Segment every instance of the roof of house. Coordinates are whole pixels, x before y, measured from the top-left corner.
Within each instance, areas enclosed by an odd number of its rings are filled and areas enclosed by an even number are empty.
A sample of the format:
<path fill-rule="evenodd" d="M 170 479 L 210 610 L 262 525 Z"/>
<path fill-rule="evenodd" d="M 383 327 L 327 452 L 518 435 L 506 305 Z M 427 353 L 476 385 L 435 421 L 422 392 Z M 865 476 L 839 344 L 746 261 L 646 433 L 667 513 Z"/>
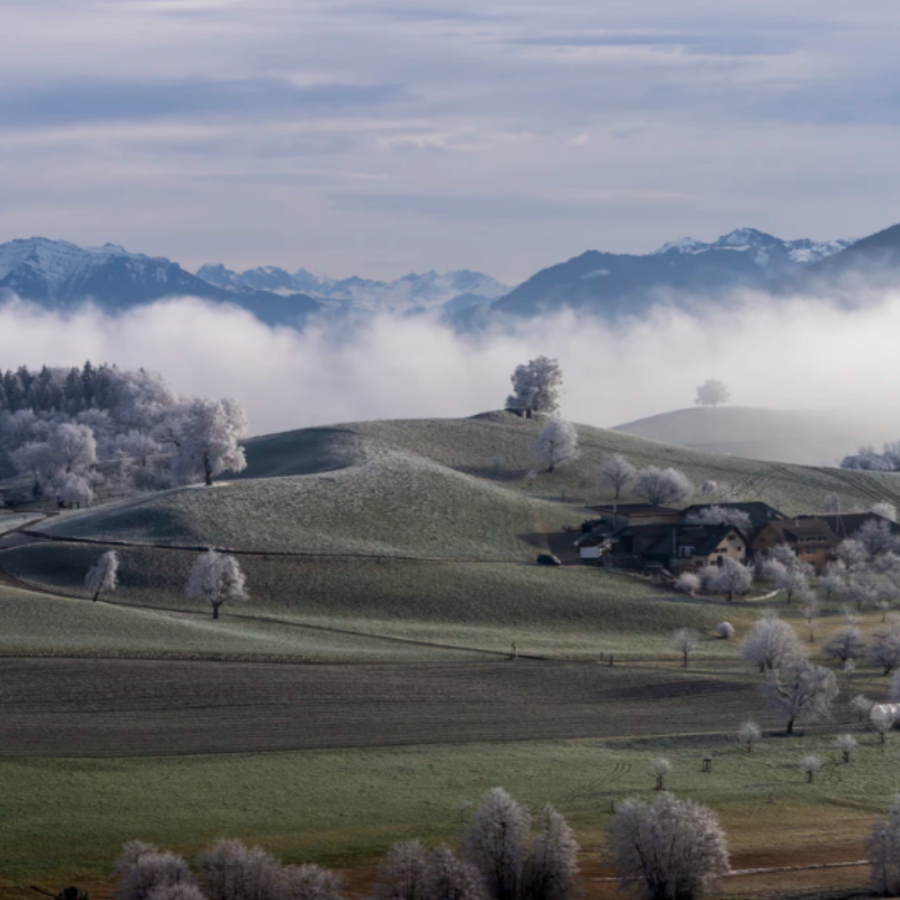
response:
<path fill-rule="evenodd" d="M 777 536 L 790 543 L 805 537 L 823 537 L 832 542 L 837 542 L 837 537 L 823 517 L 817 516 L 801 516 L 794 518 L 768 522 L 767 526 L 773 530 Z"/>
<path fill-rule="evenodd" d="M 769 521 L 787 518 L 784 514 L 770 505 L 760 501 L 745 502 L 717 503 L 693 504 L 682 511 L 682 516 L 686 517 L 700 512 L 713 506 L 739 511 L 748 515 L 754 528 L 760 528 Z"/>
<path fill-rule="evenodd" d="M 673 536 L 675 547 L 692 546 L 695 555 L 709 555 L 719 546 L 720 542 L 733 532 L 745 540 L 740 531 L 732 526 L 724 525 L 687 525 L 660 523 L 660 524 L 632 526 L 621 529 L 616 535 L 630 534 L 641 537 L 648 542 L 642 552 L 645 555 L 673 555 Z"/>
<path fill-rule="evenodd" d="M 591 509 L 603 513 L 614 513 L 618 515 L 634 517 L 644 515 L 654 515 L 667 514 L 675 516 L 679 514 L 679 510 L 650 504 L 618 504 L 615 506 L 609 504 L 589 507 Z"/>
<path fill-rule="evenodd" d="M 827 523 L 831 529 L 839 538 L 850 537 L 867 521 L 872 520 L 889 523 L 891 533 L 900 533 L 900 525 L 872 512 L 865 512 L 861 513 L 825 514 L 819 517 Z"/>

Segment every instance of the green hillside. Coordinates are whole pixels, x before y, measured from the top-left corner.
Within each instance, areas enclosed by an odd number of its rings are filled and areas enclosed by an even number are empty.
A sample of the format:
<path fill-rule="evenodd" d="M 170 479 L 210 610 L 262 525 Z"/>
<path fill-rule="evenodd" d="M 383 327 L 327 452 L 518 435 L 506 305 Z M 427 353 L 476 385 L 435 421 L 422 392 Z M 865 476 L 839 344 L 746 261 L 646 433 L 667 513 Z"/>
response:
<path fill-rule="evenodd" d="M 747 458 L 799 464 L 834 466 L 845 456 L 856 452 L 860 446 L 897 440 L 890 422 L 872 420 L 853 412 L 818 412 L 795 410 L 775 410 L 747 407 L 726 406 L 718 408 L 687 408 L 664 413 L 616 426 L 615 431 L 715 453 L 724 453 Z"/>

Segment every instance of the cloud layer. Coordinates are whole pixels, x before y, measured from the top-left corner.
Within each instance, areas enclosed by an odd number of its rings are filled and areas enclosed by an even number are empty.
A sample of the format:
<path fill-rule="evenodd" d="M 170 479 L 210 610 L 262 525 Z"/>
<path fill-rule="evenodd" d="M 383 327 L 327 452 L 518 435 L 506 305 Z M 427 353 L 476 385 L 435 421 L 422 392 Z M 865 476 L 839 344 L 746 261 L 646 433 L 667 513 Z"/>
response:
<path fill-rule="evenodd" d="M 220 261 L 242 268 L 263 264 L 392 279 L 412 269 L 478 268 L 510 284 L 585 249 L 643 252 L 686 234 L 708 240 L 741 225 L 755 226 L 787 238 L 858 237 L 895 222 L 900 205 L 896 35 L 900 6 L 889 0 L 834 5 L 804 0 L 727 4 L 717 0 L 564 0 L 551 4 L 534 0 L 369 0 L 362 2 L 270 0 L 7 0 L 0 15 L 7 44 L 0 65 L 0 240 L 40 234 L 92 245 L 112 241 L 189 265 Z"/>
<path fill-rule="evenodd" d="M 514 366 L 542 353 L 559 359 L 565 375 L 564 415 L 575 421 L 606 427 L 692 404 L 697 386 L 711 376 L 726 381 L 737 405 L 786 409 L 852 409 L 873 424 L 859 441 L 900 438 L 900 385 L 894 377 L 896 350 L 890 337 L 900 331 L 900 293 L 892 293 L 851 312 L 818 300 L 773 301 L 757 294 L 734 297 L 729 305 L 684 312 L 660 305 L 645 319 L 613 327 L 568 313 L 476 339 L 461 337 L 431 319 L 380 316 L 348 329 L 345 325 L 312 327 L 304 331 L 268 328 L 244 311 L 189 298 L 159 302 L 112 318 L 89 306 L 67 315 L 16 302 L 0 306 L 0 368 L 81 365 L 87 359 L 161 371 L 179 392 L 239 399 L 247 408 L 255 434 L 362 419 L 466 416 L 503 406 Z"/>

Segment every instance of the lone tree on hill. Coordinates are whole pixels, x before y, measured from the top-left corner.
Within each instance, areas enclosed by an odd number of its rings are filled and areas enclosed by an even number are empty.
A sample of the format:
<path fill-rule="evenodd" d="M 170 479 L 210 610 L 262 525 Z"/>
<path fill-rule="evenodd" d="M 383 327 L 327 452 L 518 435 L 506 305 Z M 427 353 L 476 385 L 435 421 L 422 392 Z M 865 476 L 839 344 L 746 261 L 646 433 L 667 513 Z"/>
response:
<path fill-rule="evenodd" d="M 577 458 L 580 452 L 578 448 L 578 436 L 575 427 L 568 421 L 553 417 L 542 429 L 532 450 L 533 457 L 551 473 L 559 466 L 563 465 Z"/>
<path fill-rule="evenodd" d="M 866 844 L 866 849 L 870 863 L 870 882 L 873 890 L 881 896 L 897 896 L 900 892 L 900 794 L 896 794 L 890 803 L 886 817 L 876 819 L 871 828 L 871 832 Z"/>
<path fill-rule="evenodd" d="M 697 388 L 697 396 L 695 400 L 696 405 L 716 407 L 718 405 L 727 403 L 730 399 L 730 393 L 725 385 L 722 381 L 715 379 L 709 379 Z"/>
<path fill-rule="evenodd" d="M 559 411 L 563 377 L 557 360 L 541 356 L 517 367 L 511 377 L 513 392 L 506 401 L 506 409 L 527 410 L 535 413 L 554 414 Z"/>
<path fill-rule="evenodd" d="M 228 600 L 250 600 L 245 585 L 245 576 L 234 556 L 219 553 L 211 548 L 196 560 L 191 570 L 185 591 L 187 596 L 192 599 L 203 598 L 212 605 L 214 619 L 218 619 L 220 606 Z"/>
<path fill-rule="evenodd" d="M 685 474 L 673 468 L 662 469 L 655 466 L 650 466 L 640 471 L 632 491 L 651 505 L 660 505 L 683 503 L 694 491 L 694 487 Z"/>
<path fill-rule="evenodd" d="M 116 589 L 118 582 L 117 576 L 119 564 L 118 554 L 114 551 L 108 551 L 100 556 L 96 564 L 88 570 L 85 580 L 85 585 L 93 594 L 92 601 L 97 601 L 103 591 L 112 591 Z"/>
<path fill-rule="evenodd" d="M 651 805 L 634 798 L 623 801 L 607 829 L 611 854 L 616 864 L 620 891 L 638 887 L 642 900 L 698 900 L 717 878 L 729 872 L 729 859 L 725 835 L 714 812 L 707 807 L 666 794 L 660 794 Z"/>
<path fill-rule="evenodd" d="M 795 722 L 814 722 L 829 716 L 831 704 L 839 693 L 835 673 L 824 667 L 815 665 L 804 659 L 796 659 L 769 673 L 762 692 L 767 701 L 786 720 L 786 734 L 792 735 Z"/>
<path fill-rule="evenodd" d="M 682 659 L 683 668 L 687 668 L 690 655 L 700 646 L 700 639 L 699 634 L 695 629 L 689 628 L 682 628 L 675 633 L 672 639 L 671 645 L 674 650 L 681 655 Z"/>
<path fill-rule="evenodd" d="M 614 491 L 614 500 L 618 501 L 622 492 L 634 479 L 637 473 L 635 468 L 622 454 L 612 454 L 603 461 L 598 470 L 599 479 L 602 485 Z"/>

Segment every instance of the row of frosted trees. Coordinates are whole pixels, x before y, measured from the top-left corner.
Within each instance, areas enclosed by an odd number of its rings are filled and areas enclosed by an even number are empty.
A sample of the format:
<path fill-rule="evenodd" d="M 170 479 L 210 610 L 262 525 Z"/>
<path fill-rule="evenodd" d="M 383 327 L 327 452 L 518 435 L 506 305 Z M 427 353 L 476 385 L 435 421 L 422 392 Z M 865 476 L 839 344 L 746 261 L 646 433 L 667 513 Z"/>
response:
<path fill-rule="evenodd" d="M 579 847 L 564 817 L 548 804 L 535 818 L 502 788 L 495 788 L 484 796 L 470 823 L 463 828 L 458 851 L 445 844 L 428 851 L 418 840 L 399 842 L 390 848 L 379 867 L 369 900 L 573 900 L 580 894 Z M 634 797 L 619 804 L 606 832 L 610 859 L 615 865 L 620 889 L 634 891 L 646 900 L 696 900 L 730 868 L 726 837 L 714 811 L 700 804 L 663 792 L 650 804 Z M 263 849 L 224 838 L 199 854 L 191 865 L 182 857 L 138 841 L 126 844 L 115 866 L 117 900 L 342 900 L 341 878 L 315 865 L 285 866 Z M 874 821 L 867 843 L 873 889 L 884 895 L 896 895 L 900 888 L 900 797 L 894 797 L 885 816 Z"/>

